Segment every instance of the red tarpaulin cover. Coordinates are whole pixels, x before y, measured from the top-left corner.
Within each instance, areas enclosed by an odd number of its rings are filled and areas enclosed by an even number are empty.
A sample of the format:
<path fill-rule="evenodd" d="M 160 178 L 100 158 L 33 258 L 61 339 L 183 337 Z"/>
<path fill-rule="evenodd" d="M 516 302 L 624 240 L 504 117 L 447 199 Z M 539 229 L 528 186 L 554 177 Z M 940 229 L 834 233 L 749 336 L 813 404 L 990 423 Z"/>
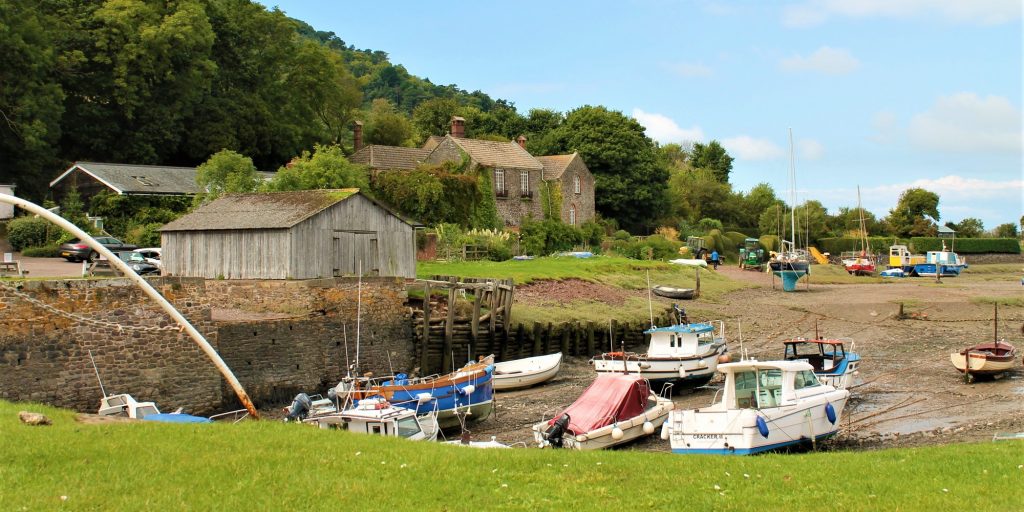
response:
<path fill-rule="evenodd" d="M 615 374 L 601 373 L 574 403 L 553 418 L 549 424 L 568 413 L 570 417 L 569 431 L 576 435 L 595 430 L 613 423 L 640 415 L 646 409 L 649 395 L 648 383 L 638 375 L 630 374 Z"/>

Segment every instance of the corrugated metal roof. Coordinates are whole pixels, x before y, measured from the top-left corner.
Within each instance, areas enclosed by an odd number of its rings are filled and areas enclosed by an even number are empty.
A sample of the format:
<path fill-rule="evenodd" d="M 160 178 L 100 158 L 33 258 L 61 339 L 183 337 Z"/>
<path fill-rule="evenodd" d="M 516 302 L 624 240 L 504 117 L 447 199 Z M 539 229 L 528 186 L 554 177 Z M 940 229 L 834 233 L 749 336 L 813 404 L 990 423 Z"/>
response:
<path fill-rule="evenodd" d="M 430 149 L 375 145 L 369 145 L 352 154 L 349 158 L 350 162 L 369 166 L 374 169 L 415 169 L 419 163 L 423 161 L 430 152 Z"/>
<path fill-rule="evenodd" d="M 452 137 L 448 136 L 453 141 L 475 161 L 479 164 L 490 167 L 504 167 L 534 170 L 543 170 L 543 164 L 514 142 L 502 142 Z"/>
<path fill-rule="evenodd" d="M 359 193 L 359 189 L 337 189 L 333 190 L 314 190 L 249 194 L 234 194 L 223 196 L 164 226 L 160 231 L 196 231 L 219 230 L 272 229 L 287 229 L 339 202 Z"/>

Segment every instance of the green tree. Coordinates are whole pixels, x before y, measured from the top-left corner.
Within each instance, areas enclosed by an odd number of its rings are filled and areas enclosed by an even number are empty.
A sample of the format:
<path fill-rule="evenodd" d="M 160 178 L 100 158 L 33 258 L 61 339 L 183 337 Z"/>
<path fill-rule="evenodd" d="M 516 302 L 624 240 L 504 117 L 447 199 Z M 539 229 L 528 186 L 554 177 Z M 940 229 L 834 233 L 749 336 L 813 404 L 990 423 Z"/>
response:
<path fill-rule="evenodd" d="M 432 135 L 443 135 L 448 133 L 452 116 L 459 115 L 460 107 L 456 100 L 448 98 L 434 98 L 421 103 L 413 110 L 412 119 L 413 125 L 420 137 L 424 139 Z"/>
<path fill-rule="evenodd" d="M 919 188 L 911 188 L 902 193 L 896 206 L 890 210 L 889 214 L 885 221 L 889 226 L 892 233 L 899 237 L 920 236 L 929 236 L 937 230 L 933 221 L 925 218 L 927 215 L 936 221 L 940 219 L 938 210 L 939 196 L 932 192 Z"/>
<path fill-rule="evenodd" d="M 797 233 L 796 240 L 802 241 L 801 245 L 809 245 L 819 239 L 830 235 L 831 231 L 828 225 L 828 219 L 827 211 L 820 201 L 813 200 L 809 200 L 796 208 L 796 225 Z"/>
<path fill-rule="evenodd" d="M 412 134 L 412 125 L 407 117 L 397 112 L 394 106 L 388 100 L 380 98 L 373 101 L 367 120 L 366 131 L 366 143 L 371 144 L 376 144 L 394 146 L 402 146 L 407 144 Z"/>
<path fill-rule="evenodd" d="M 577 150 L 595 177 L 597 211 L 604 217 L 616 219 L 622 226 L 632 231 L 651 231 L 656 217 L 668 207 L 666 192 L 668 171 L 658 163 L 655 145 L 644 133 L 644 128 L 634 119 L 601 106 L 587 105 L 570 112 L 564 121 L 552 132 L 553 152 L 569 153 Z"/>
<path fill-rule="evenodd" d="M 975 218 L 970 217 L 962 219 L 959 223 L 950 222 L 946 222 L 945 226 L 955 231 L 958 238 L 974 238 L 982 236 L 985 231 L 982 220 Z"/>
<path fill-rule="evenodd" d="M 860 220 L 861 210 L 857 208 L 847 207 L 840 207 L 837 215 L 830 217 L 829 224 L 833 230 L 833 235 L 838 236 L 858 236 L 860 229 Z M 885 230 L 873 213 L 867 210 L 863 210 L 864 221 L 866 230 L 870 234 L 879 235 Z"/>
<path fill-rule="evenodd" d="M 46 15 L 30 0 L 11 0 L 0 2 L 0 53 L 3 63 L 0 67 L 0 183 L 15 183 L 21 196 L 37 199 L 42 198 L 46 190 L 46 180 L 58 164 L 57 145 L 61 132 L 60 120 L 63 109 L 64 92 L 57 78 L 59 70 L 59 60 L 49 28 L 53 25 L 53 18 Z"/>
<path fill-rule="evenodd" d="M 998 238 L 1017 238 L 1019 235 L 1016 224 L 1011 223 L 1004 223 L 997 226 L 993 231 L 993 235 Z"/>
<path fill-rule="evenodd" d="M 696 168 L 703 168 L 712 170 L 719 181 L 723 183 L 728 183 L 733 161 L 734 160 L 720 144 L 717 140 L 712 140 L 709 144 L 695 143 L 690 153 L 691 157 L 691 165 Z"/>
<path fill-rule="evenodd" d="M 759 223 L 760 216 L 767 210 L 782 202 L 776 195 L 774 189 L 766 183 L 760 183 L 745 194 L 737 193 L 736 202 L 739 206 L 735 213 L 737 225 L 745 227 L 756 227 Z"/>
<path fill-rule="evenodd" d="M 213 200 L 225 193 L 247 193 L 256 191 L 260 187 L 261 180 L 251 158 L 230 150 L 225 149 L 213 155 L 205 162 L 197 167 L 196 181 L 201 192 L 194 197 L 195 204 L 201 204 Z"/>
<path fill-rule="evenodd" d="M 266 183 L 263 188 L 268 191 L 286 191 L 320 189 L 361 188 L 368 188 L 369 182 L 368 173 L 365 167 L 350 163 L 339 146 L 328 146 L 316 145 L 313 153 L 303 152 L 301 156 L 295 158 L 286 166 L 280 168 L 272 180 Z"/>

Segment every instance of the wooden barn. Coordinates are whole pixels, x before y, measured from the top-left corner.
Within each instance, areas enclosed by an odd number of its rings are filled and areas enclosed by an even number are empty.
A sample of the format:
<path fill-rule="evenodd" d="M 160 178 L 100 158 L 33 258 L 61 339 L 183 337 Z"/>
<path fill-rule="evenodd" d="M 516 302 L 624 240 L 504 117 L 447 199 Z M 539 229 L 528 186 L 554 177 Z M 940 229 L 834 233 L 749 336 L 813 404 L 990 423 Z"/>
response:
<path fill-rule="evenodd" d="M 361 267 L 363 275 L 415 277 L 415 224 L 402 218 L 355 189 L 343 189 L 228 195 L 217 199 L 166 225 L 161 229 L 163 274 L 172 276 L 236 279 L 307 279 L 355 275 Z"/>

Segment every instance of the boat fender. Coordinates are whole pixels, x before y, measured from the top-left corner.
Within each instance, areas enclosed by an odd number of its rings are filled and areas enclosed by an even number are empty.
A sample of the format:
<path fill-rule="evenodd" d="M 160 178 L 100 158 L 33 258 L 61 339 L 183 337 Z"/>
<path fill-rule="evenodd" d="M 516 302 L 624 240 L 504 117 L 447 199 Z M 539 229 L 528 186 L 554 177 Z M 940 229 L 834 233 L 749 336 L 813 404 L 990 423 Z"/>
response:
<path fill-rule="evenodd" d="M 639 368 L 644 370 L 652 368 L 650 367 L 652 366 L 648 363 L 641 363 L 640 365 L 639 363 Z"/>
<path fill-rule="evenodd" d="M 669 424 L 668 425 L 668 422 L 662 424 L 662 427 L 660 433 L 660 438 L 663 440 L 669 440 L 670 436 L 670 434 L 668 428 Z"/>
<path fill-rule="evenodd" d="M 731 355 L 727 353 L 723 354 L 718 357 L 718 363 L 721 364 L 725 364 L 730 362 L 731 360 Z"/>
<path fill-rule="evenodd" d="M 583 443 L 587 441 L 588 439 L 586 435 L 579 435 L 575 437 L 575 440 L 579 443 Z"/>
<path fill-rule="evenodd" d="M 644 434 L 649 435 L 653 434 L 655 430 L 653 423 L 649 421 L 645 421 L 642 426 L 642 431 L 643 429 Z"/>
<path fill-rule="evenodd" d="M 419 393 L 417 396 L 417 403 L 420 404 L 424 404 L 432 400 L 433 396 L 429 393 L 423 392 L 424 393 Z"/>
<path fill-rule="evenodd" d="M 622 439 L 624 437 L 624 433 L 622 429 L 616 424 L 611 431 L 611 435 L 612 439 L 617 441 Z"/>
<path fill-rule="evenodd" d="M 765 420 L 762 416 L 757 416 L 756 421 L 756 425 L 759 432 L 761 436 L 767 439 L 769 435 L 769 430 Z"/>
<path fill-rule="evenodd" d="M 468 395 L 472 394 L 475 390 L 475 386 L 471 384 L 470 384 L 460 390 L 460 392 L 466 395 Z"/>
<path fill-rule="evenodd" d="M 836 412 L 832 404 L 827 402 L 825 406 L 825 410 L 826 416 L 830 423 L 834 425 L 837 420 Z"/>
<path fill-rule="evenodd" d="M 680 377 L 681 378 L 685 378 L 687 377 L 687 373 L 685 369 L 685 368 L 680 367 L 678 372 Z"/>

